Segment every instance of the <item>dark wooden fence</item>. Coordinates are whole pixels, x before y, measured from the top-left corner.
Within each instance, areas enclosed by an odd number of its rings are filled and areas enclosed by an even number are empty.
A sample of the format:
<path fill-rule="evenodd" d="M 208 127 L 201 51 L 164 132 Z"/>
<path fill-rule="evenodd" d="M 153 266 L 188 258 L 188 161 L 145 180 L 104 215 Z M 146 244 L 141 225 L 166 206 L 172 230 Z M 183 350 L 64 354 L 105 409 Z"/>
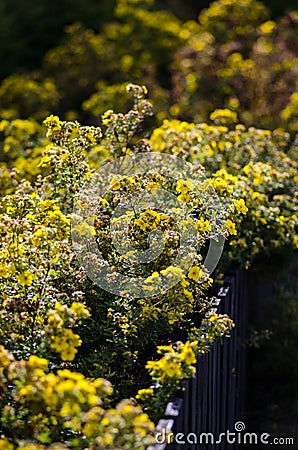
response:
<path fill-rule="evenodd" d="M 215 442 L 219 440 L 220 433 L 224 433 L 228 430 L 235 433 L 235 423 L 241 421 L 244 408 L 246 382 L 245 377 L 245 349 L 243 345 L 246 337 L 247 313 L 247 306 L 245 274 L 242 270 L 234 270 L 226 277 L 224 285 L 218 294 L 217 308 L 219 313 L 226 313 L 234 320 L 235 326 L 230 339 L 224 339 L 223 343 L 216 342 L 211 351 L 199 357 L 196 366 L 196 377 L 186 382 L 185 390 L 181 392 L 181 398 L 177 397 L 167 405 L 164 416 L 158 423 L 158 428 L 163 428 L 173 432 L 176 437 L 172 443 L 167 442 L 162 432 L 156 436 L 157 443 L 147 450 L 194 450 L 198 449 L 209 450 L 216 449 L 221 450 L 242 448 L 235 443 L 228 444 L 227 439 L 222 436 L 220 444 Z"/>

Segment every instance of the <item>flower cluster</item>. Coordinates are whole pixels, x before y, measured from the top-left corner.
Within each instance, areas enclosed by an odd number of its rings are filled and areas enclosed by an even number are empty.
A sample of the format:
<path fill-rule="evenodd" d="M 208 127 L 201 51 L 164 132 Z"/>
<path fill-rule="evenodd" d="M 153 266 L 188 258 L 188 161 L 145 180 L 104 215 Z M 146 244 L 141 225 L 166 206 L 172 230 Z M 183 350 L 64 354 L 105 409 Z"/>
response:
<path fill-rule="evenodd" d="M 51 340 L 50 347 L 60 354 L 63 361 L 72 361 L 77 353 L 77 347 L 81 345 L 82 342 L 79 336 L 66 326 L 73 326 L 81 319 L 88 318 L 90 314 L 83 304 L 78 302 L 73 302 L 70 307 L 69 307 L 58 302 L 55 305 L 55 309 L 48 312 L 47 326 L 45 330 Z"/>
<path fill-rule="evenodd" d="M 162 412 L 162 406 L 174 396 L 178 388 L 183 389 L 182 381 L 195 375 L 196 371 L 194 366 L 197 361 L 196 355 L 208 352 L 217 338 L 229 337 L 234 324 L 232 320 L 226 315 L 217 314 L 211 309 L 207 312 L 207 317 L 202 320 L 200 329 L 193 328 L 189 335 L 191 340 L 184 343 L 179 341 L 171 345 L 157 346 L 157 353 L 163 355 L 160 359 L 147 362 L 146 367 L 150 374 L 154 383 L 151 388 L 140 389 L 136 397 L 141 403 L 146 411 L 150 412 L 153 417 L 158 417 Z"/>
<path fill-rule="evenodd" d="M 108 399 L 113 390 L 111 384 L 103 378 L 87 379 L 80 373 L 70 371 L 66 369 L 60 370 L 55 373 L 48 371 L 49 360 L 32 355 L 26 360 L 18 361 L 7 351 L 1 345 L 0 352 L 1 369 L 0 373 L 1 391 L 0 404 L 3 405 L 0 423 L 6 430 L 10 430 L 10 438 L 0 438 L 0 448 L 13 449 L 27 448 L 28 450 L 49 448 L 54 449 L 84 449 L 87 444 L 89 449 L 121 449 L 136 448 L 145 449 L 153 440 L 154 425 L 146 414 L 142 413 L 141 409 L 131 401 L 123 401 L 114 408 L 108 407 Z M 56 443 L 48 447 L 44 445 L 52 442 Z"/>
<path fill-rule="evenodd" d="M 197 349 L 198 353 L 204 353 L 209 350 L 210 350 L 213 344 L 216 339 L 221 339 L 224 337 L 229 337 L 234 325 L 233 321 L 226 315 L 218 314 L 211 311 L 207 313 L 207 317 L 202 320 L 201 327 L 199 331 L 197 329 L 193 329 L 190 334 L 191 338 L 197 340 Z"/>
<path fill-rule="evenodd" d="M 0 272 L 1 284 L 0 304 L 1 342 L 16 352 L 27 352 L 29 348 L 33 348 L 41 338 L 48 309 L 55 304 L 59 291 L 53 290 L 53 281 L 56 277 L 62 263 L 65 269 L 70 264 L 69 231 L 69 221 L 52 199 L 42 199 L 37 191 L 27 181 L 18 185 L 15 193 L 0 198 L 0 231 L 1 235 L 0 256 L 1 268 Z M 70 290 L 69 295 L 74 301 L 77 294 L 72 295 Z M 14 323 L 13 329 L 10 324 Z"/>
<path fill-rule="evenodd" d="M 150 140 L 154 151 L 165 152 L 185 158 L 196 165 L 202 164 L 205 168 L 214 189 L 221 197 L 221 201 L 232 199 L 232 210 L 238 212 L 238 216 L 226 218 L 226 230 L 231 235 L 237 236 L 237 239 L 231 240 L 228 255 L 230 263 L 233 259 L 250 266 L 253 260 L 265 249 L 267 253 L 280 249 L 291 247 L 296 247 L 297 237 L 297 147 L 288 134 L 279 130 L 270 131 L 253 128 L 248 129 L 241 124 L 227 126 L 219 125 L 210 125 L 203 123 L 196 124 L 175 120 L 165 120 L 162 126 L 154 130 Z"/>
<path fill-rule="evenodd" d="M 135 398 L 143 405 L 144 410 L 156 419 L 162 414 L 164 406 L 175 394 L 177 389 L 181 389 L 183 380 L 193 377 L 195 373 L 196 354 L 198 341 L 193 340 L 184 342 L 179 341 L 171 345 L 163 345 L 157 347 L 157 354 L 162 355 L 161 359 L 148 361 L 146 367 L 154 383 L 151 388 L 140 388 Z"/>
<path fill-rule="evenodd" d="M 196 363 L 195 351 L 197 344 L 197 340 L 191 343 L 188 341 L 184 344 L 178 341 L 175 350 L 172 345 L 164 346 L 158 346 L 157 350 L 159 354 L 163 354 L 162 358 L 157 361 L 148 361 L 146 367 L 154 380 L 158 380 L 163 384 L 177 384 L 182 380 L 195 374 L 194 364 Z"/>

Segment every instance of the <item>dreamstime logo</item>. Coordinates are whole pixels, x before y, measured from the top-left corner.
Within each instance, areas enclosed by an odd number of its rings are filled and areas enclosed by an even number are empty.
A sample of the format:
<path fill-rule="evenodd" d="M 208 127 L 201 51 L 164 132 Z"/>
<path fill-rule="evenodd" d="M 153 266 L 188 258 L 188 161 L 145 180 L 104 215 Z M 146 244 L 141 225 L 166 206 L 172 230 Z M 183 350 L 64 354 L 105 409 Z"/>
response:
<path fill-rule="evenodd" d="M 237 421 L 234 426 L 235 431 L 227 430 L 217 435 L 210 432 L 203 432 L 199 434 L 193 433 L 192 432 L 187 434 L 181 433 L 174 434 L 173 432 L 167 432 L 164 428 L 156 433 L 155 438 L 157 444 L 169 444 L 174 441 L 178 444 L 182 445 L 189 444 L 213 444 L 213 445 L 225 443 L 230 444 L 241 444 L 256 445 L 260 444 L 267 445 L 294 445 L 295 443 L 293 437 L 277 437 L 271 438 L 270 434 L 265 432 L 266 433 L 245 432 L 246 427 L 245 423 L 241 421 Z"/>
<path fill-rule="evenodd" d="M 116 270 L 107 253 L 102 251 L 96 237 L 95 223 L 98 216 L 98 199 L 103 198 L 111 193 L 115 194 L 113 187 L 113 180 L 124 177 L 145 176 L 149 173 L 162 175 L 164 179 L 170 182 L 181 180 L 187 180 L 192 182 L 192 188 L 199 201 L 200 209 L 205 211 L 211 227 L 209 249 L 203 264 L 210 275 L 217 265 L 222 253 L 224 244 L 224 236 L 218 232 L 219 228 L 218 224 L 224 220 L 223 207 L 218 196 L 208 182 L 202 169 L 194 166 L 180 158 L 170 155 L 151 152 L 126 156 L 107 163 L 87 180 L 75 200 L 72 218 L 72 236 L 73 244 L 79 260 L 89 277 L 101 288 L 116 295 L 143 298 L 160 294 L 165 292 L 176 284 L 187 274 L 193 263 L 197 254 L 198 233 L 192 210 L 185 203 L 181 202 L 173 192 L 164 188 L 157 188 L 152 190 L 140 189 L 133 193 L 127 195 L 119 193 L 120 197 L 110 217 L 109 233 L 113 248 L 120 257 L 128 255 L 123 266 L 137 268 L 150 263 L 160 257 L 165 247 L 164 230 L 158 228 L 150 231 L 147 238 L 147 248 L 140 250 L 135 248 L 130 241 L 130 224 L 132 217 L 137 217 L 145 210 L 157 211 L 171 217 L 179 231 L 179 247 L 171 264 L 172 267 L 182 269 L 176 272 L 176 277 L 166 277 L 150 290 L 143 289 L 148 276 L 144 277 L 141 271 L 136 271 L 136 275 L 127 275 L 127 271 Z"/>

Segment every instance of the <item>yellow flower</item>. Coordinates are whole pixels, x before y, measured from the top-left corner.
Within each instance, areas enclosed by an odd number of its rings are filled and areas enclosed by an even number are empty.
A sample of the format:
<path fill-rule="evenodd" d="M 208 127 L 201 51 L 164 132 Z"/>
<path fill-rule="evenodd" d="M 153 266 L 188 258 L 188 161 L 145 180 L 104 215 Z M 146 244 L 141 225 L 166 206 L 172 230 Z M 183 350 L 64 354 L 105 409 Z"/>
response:
<path fill-rule="evenodd" d="M 136 396 L 137 399 L 141 399 L 143 400 L 153 395 L 154 392 L 152 388 L 148 388 L 146 389 L 141 389 L 139 390 L 137 395 Z"/>
<path fill-rule="evenodd" d="M 180 353 L 179 358 L 183 363 L 184 361 L 187 365 L 191 365 L 196 363 L 196 359 L 195 354 L 192 347 L 193 347 L 191 343 L 188 341 L 184 344 L 182 352 Z"/>
<path fill-rule="evenodd" d="M 247 208 L 243 199 L 239 199 L 241 200 L 234 200 L 234 203 L 236 210 L 244 214 L 246 214 L 248 210 L 248 208 Z"/>
<path fill-rule="evenodd" d="M 114 184 L 113 182 L 112 189 L 114 191 L 119 190 L 121 186 L 121 184 L 119 180 L 117 180 Z"/>
<path fill-rule="evenodd" d="M 211 322 L 217 321 L 215 320 L 218 318 L 218 314 L 212 314 L 209 318 L 208 316 L 208 321 Z"/>
<path fill-rule="evenodd" d="M 298 235 L 297 235 L 293 238 L 293 242 L 296 248 L 298 248 Z"/>
<path fill-rule="evenodd" d="M 28 286 L 32 285 L 34 279 L 34 275 L 28 270 L 27 270 L 22 273 L 18 274 L 17 274 L 16 278 L 19 283 L 23 286 Z"/>
<path fill-rule="evenodd" d="M 156 190 L 159 186 L 159 184 L 158 183 L 154 181 L 150 181 L 150 182 L 146 187 L 146 189 L 151 190 Z"/>
<path fill-rule="evenodd" d="M 234 222 L 232 222 L 229 218 L 226 222 L 225 226 L 230 235 L 236 235 L 237 233 L 236 227 Z"/>
<path fill-rule="evenodd" d="M 263 200 L 264 196 L 264 194 L 262 194 L 256 191 L 253 191 L 252 195 L 253 199 Z"/>
<path fill-rule="evenodd" d="M 81 410 L 80 405 L 77 403 L 67 401 L 63 403 L 60 412 L 60 416 L 62 417 L 69 416 L 73 416 L 80 412 Z M 72 385 L 71 389 L 67 389 L 60 391 L 63 392 L 67 392 L 67 391 L 71 392 L 75 387 L 73 384 Z M 61 383 L 57 386 L 57 390 L 59 393 L 59 390 L 58 389 Z"/>
<path fill-rule="evenodd" d="M 254 186 L 262 184 L 264 181 L 264 176 L 256 174 L 253 180 L 253 185 L 256 185 Z"/>
<path fill-rule="evenodd" d="M 134 224 L 142 229 L 143 231 L 156 229 L 160 223 L 161 220 L 168 220 L 168 216 L 164 214 L 160 214 L 154 210 L 148 209 L 142 213 L 139 218 L 134 221 Z"/>
<path fill-rule="evenodd" d="M 174 352 L 174 350 L 172 346 L 170 345 L 162 345 L 157 347 L 158 351 L 158 353 L 170 352 Z"/>
<path fill-rule="evenodd" d="M 105 433 L 104 437 L 103 438 L 104 444 L 109 445 L 113 443 L 114 439 L 113 434 Z"/>
<path fill-rule="evenodd" d="M 58 352 L 62 351 L 65 345 L 65 341 L 64 341 L 63 337 L 57 336 L 52 336 L 53 341 L 54 340 L 51 344 L 51 348 L 52 348 Z"/>
<path fill-rule="evenodd" d="M 204 272 L 197 266 L 192 266 L 188 273 L 188 277 L 196 282 L 197 282 L 199 278 L 201 278 L 205 276 Z"/>
<path fill-rule="evenodd" d="M 59 131 L 61 130 L 61 126 L 63 122 L 60 121 L 58 116 L 56 116 L 50 115 L 50 116 L 46 118 L 43 122 L 43 124 L 54 131 Z"/>
<path fill-rule="evenodd" d="M 160 281 L 160 277 L 158 272 L 156 271 L 154 271 L 145 281 L 145 283 L 159 283 Z"/>
<path fill-rule="evenodd" d="M 141 228 L 141 230 L 145 231 L 147 227 L 147 225 L 145 221 L 140 217 L 140 218 L 135 220 L 134 224 L 140 228 Z"/>
<path fill-rule="evenodd" d="M 201 216 L 200 219 L 197 221 L 196 226 L 198 230 L 198 231 L 205 232 L 211 231 L 211 226 L 209 220 L 204 220 Z"/>
<path fill-rule="evenodd" d="M 236 123 L 238 122 L 237 112 L 227 109 L 215 109 L 210 115 L 210 120 L 215 121 L 213 122 L 218 123 L 224 125 Z"/>
<path fill-rule="evenodd" d="M 28 367 L 33 368 L 38 368 L 40 369 L 47 370 L 48 366 L 48 362 L 49 363 L 47 359 L 38 357 L 35 355 L 30 355 L 28 362 Z"/>
<path fill-rule="evenodd" d="M 176 323 L 180 320 L 180 318 L 177 314 L 176 312 L 170 311 L 169 311 L 167 316 L 168 318 L 168 322 L 171 326 L 172 325 Z"/>
<path fill-rule="evenodd" d="M 148 421 L 149 417 L 148 418 L 147 414 L 143 413 L 134 418 L 133 422 L 135 423 L 135 421 L 138 422 L 142 423 L 146 423 Z"/>
<path fill-rule="evenodd" d="M 126 179 L 130 184 L 131 185 L 135 184 L 135 179 L 132 177 L 126 177 Z"/>
<path fill-rule="evenodd" d="M 90 314 L 86 307 L 85 308 L 84 304 L 77 302 L 73 302 L 70 308 L 71 311 L 81 318 L 86 318 L 90 316 Z"/>
<path fill-rule="evenodd" d="M 106 426 L 110 424 L 110 419 L 108 417 L 104 417 L 101 422 L 102 425 Z"/>
<path fill-rule="evenodd" d="M 43 236 L 43 232 L 44 233 L 42 229 L 40 228 L 36 230 L 34 234 L 36 237 L 40 237 Z"/>
<path fill-rule="evenodd" d="M 230 194 L 233 192 L 233 186 L 230 184 L 224 179 L 220 178 L 216 178 L 211 180 L 213 186 L 215 190 L 219 191 L 220 193 L 224 193 L 225 191 Z"/>
<path fill-rule="evenodd" d="M 193 181 L 192 179 L 182 180 L 184 179 L 179 179 L 177 182 L 176 190 L 182 194 L 186 194 L 191 190 L 193 189 Z"/>
<path fill-rule="evenodd" d="M 61 357 L 63 361 L 72 361 L 74 359 L 77 352 L 77 349 L 73 347 L 69 347 L 65 349 L 61 352 Z"/>
<path fill-rule="evenodd" d="M 166 375 L 171 378 L 174 377 L 180 377 L 182 374 L 181 366 L 177 363 L 173 362 L 169 362 L 165 360 L 163 363 L 162 367 L 165 374 Z"/>
<path fill-rule="evenodd" d="M 186 203 L 189 202 L 190 198 L 190 195 L 188 194 L 181 194 L 178 196 L 178 200 L 182 202 L 182 203 Z"/>
<path fill-rule="evenodd" d="M 7 127 L 8 129 L 9 123 L 7 120 L 2 120 L 1 122 L 0 120 L 0 132 L 3 132 Z"/>
<path fill-rule="evenodd" d="M 179 267 L 174 266 L 170 266 L 160 272 L 163 276 L 171 277 L 173 278 L 177 278 L 181 279 L 182 278 L 184 274 L 183 275 L 183 270 Z"/>
<path fill-rule="evenodd" d="M 0 450 L 14 450 L 14 448 L 13 444 L 12 444 L 6 439 L 0 439 Z"/>
<path fill-rule="evenodd" d="M 32 240 L 33 245 L 37 247 L 40 246 L 41 242 L 41 238 L 43 237 L 44 233 L 43 229 L 41 228 L 39 228 L 34 232 Z"/>
<path fill-rule="evenodd" d="M 6 213 L 9 215 L 14 214 L 15 210 L 16 209 L 10 206 L 9 205 L 6 209 Z"/>
<path fill-rule="evenodd" d="M 75 334 L 69 329 L 65 329 L 57 336 L 51 336 L 53 342 L 51 344 L 51 348 L 60 353 L 62 360 L 67 361 L 65 360 L 71 361 L 73 360 L 77 351 L 76 347 L 80 346 L 82 342 L 79 335 Z"/>
<path fill-rule="evenodd" d="M 9 264 L 4 264 L 0 266 L 0 278 L 7 278 L 12 274 L 16 271 L 15 270 L 14 266 L 8 265 Z"/>
<path fill-rule="evenodd" d="M 106 126 L 112 121 L 113 117 L 113 111 L 111 110 L 106 111 L 103 115 L 102 113 L 101 120 L 102 118 L 102 124 Z"/>
<path fill-rule="evenodd" d="M 151 423 L 149 418 L 147 414 L 143 413 L 141 413 L 133 419 L 132 423 L 134 427 L 134 432 L 142 436 L 146 436 L 146 435 L 148 432 L 146 425 L 150 423 Z"/>
<path fill-rule="evenodd" d="M 250 174 L 253 170 L 253 164 L 251 160 L 245 167 L 244 165 L 243 171 L 246 175 Z"/>
<path fill-rule="evenodd" d="M 274 30 L 276 26 L 275 22 L 271 20 L 268 21 L 263 23 L 259 26 L 259 29 L 262 33 L 267 34 L 271 34 Z"/>

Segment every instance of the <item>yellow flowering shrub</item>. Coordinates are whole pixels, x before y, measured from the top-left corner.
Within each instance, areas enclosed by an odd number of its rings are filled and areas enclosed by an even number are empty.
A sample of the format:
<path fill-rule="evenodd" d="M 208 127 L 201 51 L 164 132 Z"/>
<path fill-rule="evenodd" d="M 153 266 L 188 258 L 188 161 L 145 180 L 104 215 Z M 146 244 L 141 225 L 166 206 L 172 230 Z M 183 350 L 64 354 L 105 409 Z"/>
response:
<path fill-rule="evenodd" d="M 158 346 L 158 353 L 164 353 L 163 357 L 157 361 L 148 361 L 146 367 L 150 372 L 153 379 L 156 379 L 165 384 L 174 382 L 174 384 L 186 378 L 191 374 L 193 374 L 193 366 L 196 362 L 196 358 L 193 350 L 198 342 L 193 341 L 191 345 L 189 341 L 184 344 L 178 341 L 176 352 L 171 345 L 167 346 Z"/>
<path fill-rule="evenodd" d="M 154 425 L 146 414 L 132 401 L 124 400 L 113 408 L 109 407 L 109 397 L 112 393 L 113 389 L 110 383 L 103 378 L 91 379 L 85 378 L 83 374 L 64 369 L 58 370 L 56 374 L 48 370 L 49 360 L 32 355 L 26 360 L 17 360 L 6 350 L 0 345 L 0 357 L 1 365 L 0 374 L 1 392 L 0 403 L 2 408 L 1 419 L 1 425 L 11 437 L 7 438 L 0 438 L 0 448 L 17 450 L 22 448 L 35 449 L 72 449 L 85 449 L 87 444 L 89 449 L 113 449 L 118 448 L 122 450 L 137 448 L 144 449 L 154 441 L 153 435 Z M 52 443 L 49 447 L 44 444 Z"/>
<path fill-rule="evenodd" d="M 11 148 L 5 147 L 10 158 L 1 170 L 0 225 L 0 278 L 1 282 L 0 305 L 0 401 L 1 405 L 0 428 L 0 445 L 13 448 L 69 448 L 120 449 L 145 448 L 152 440 L 154 425 L 136 402 L 123 399 L 132 397 L 151 380 L 147 368 L 156 369 L 151 375 L 162 384 L 160 389 L 153 388 L 153 402 L 148 411 L 155 419 L 183 379 L 194 374 L 196 342 L 187 341 L 188 332 L 199 335 L 201 320 L 213 301 L 204 295 L 213 282 L 203 264 L 201 251 L 215 229 L 228 237 L 227 220 L 235 221 L 245 206 L 241 201 L 236 209 L 231 191 L 220 188 L 218 192 L 225 203 L 217 226 L 211 218 L 212 206 L 209 202 L 208 188 L 213 186 L 212 178 L 204 180 L 181 176 L 176 179 L 168 179 L 165 174 L 149 171 L 143 175 L 119 175 L 111 180 L 110 190 L 98 200 L 96 220 L 93 228 L 86 224 L 72 231 L 87 236 L 95 236 L 99 247 L 112 263 L 115 269 L 131 275 L 137 266 L 126 261 L 133 261 L 137 252 L 146 252 L 148 235 L 154 232 L 163 232 L 164 251 L 143 268 L 143 290 L 150 295 L 137 299 L 125 293 L 117 295 L 103 290 L 88 279 L 76 259 L 71 239 L 70 214 L 74 198 L 86 179 L 92 178 L 104 157 L 117 158 L 152 150 L 149 140 L 138 137 L 138 131 L 144 120 L 152 114 L 152 106 L 145 98 L 147 90 L 144 86 L 128 85 L 134 97 L 134 107 L 126 114 L 107 111 L 102 117 L 102 128 L 80 125 L 77 121 L 65 122 L 54 114 L 45 119 L 47 141 L 33 120 L 3 120 L 4 146 L 10 143 L 9 137 L 15 138 Z M 133 195 L 141 189 L 152 195 L 160 189 L 169 190 L 176 203 L 175 216 L 158 208 L 147 207 L 132 215 L 128 213 L 130 232 L 126 237 L 119 229 L 122 245 L 133 242 L 134 246 L 120 256 L 113 249 L 109 227 L 111 221 L 117 238 L 118 218 L 112 215 L 122 196 Z M 193 224 L 198 237 L 198 247 L 190 266 L 186 257 L 181 267 L 173 263 L 179 246 L 179 232 L 178 219 L 186 230 Z M 160 364 L 152 361 L 156 346 L 176 337 L 177 329 L 182 330 L 186 343 L 178 342 L 170 352 L 164 352 Z M 37 167 L 36 172 L 22 171 L 19 162 L 39 147 L 44 152 L 28 163 Z M 184 208 L 195 210 L 193 219 L 185 217 Z M 170 289 L 153 294 L 166 283 Z M 201 194 L 198 202 L 197 189 Z"/>
<path fill-rule="evenodd" d="M 47 116 L 54 107 L 58 104 L 59 94 L 54 82 L 51 78 L 37 79 L 34 75 L 28 76 L 29 75 L 12 74 L 3 80 L 0 86 L 0 101 L 1 105 L 0 112 L 0 116 L 6 119 L 26 119 L 30 117 L 39 120 L 41 120 Z"/>
<path fill-rule="evenodd" d="M 63 262 L 65 271 L 70 266 L 69 229 L 69 221 L 61 211 L 54 200 L 43 200 L 27 181 L 19 184 L 14 193 L 0 198 L 0 229 L 1 237 L 0 252 L 1 276 L 0 313 L 0 335 L 3 342 L 16 352 L 25 352 L 35 347 L 40 339 L 49 307 L 53 306 L 58 299 L 59 292 L 53 291 L 53 282 Z M 79 292 L 73 294 L 69 290 L 67 298 L 82 300 Z"/>
<path fill-rule="evenodd" d="M 99 33 L 87 28 L 78 23 L 67 26 L 65 43 L 49 50 L 45 56 L 41 76 L 53 78 L 57 87 L 63 98 L 61 105 L 68 114 L 76 113 L 74 119 L 81 113 L 91 115 L 94 121 L 107 109 L 113 108 L 118 112 L 127 106 L 127 98 L 125 94 L 125 84 L 131 81 L 142 83 L 151 86 L 151 98 L 161 111 L 164 111 L 169 100 L 169 93 L 159 81 L 160 75 L 170 63 L 172 53 L 182 44 L 186 42 L 189 35 L 188 26 L 168 11 L 156 7 L 155 2 L 141 1 L 132 3 L 124 0 L 117 0 L 114 4 L 114 15 L 113 20 L 105 24 Z M 77 87 L 75 93 L 72 85 L 75 78 Z"/>
<path fill-rule="evenodd" d="M 0 163 L 4 169 L 1 170 L 8 170 L 14 168 L 18 173 L 18 177 L 33 181 L 41 173 L 41 169 L 38 165 L 44 151 L 44 147 L 49 143 L 45 136 L 43 128 L 37 121 L 30 117 L 26 119 L 15 118 L 11 119 L 10 118 L 0 120 Z M 6 190 L 1 190 L 2 194 Z"/>
<path fill-rule="evenodd" d="M 7 154 L 12 156 L 0 168 L 0 184 L 3 188 L 0 198 L 0 346 L 0 401 L 2 409 L 0 420 L 0 445 L 13 448 L 34 448 L 115 449 L 145 448 L 151 442 L 154 427 L 147 414 L 154 420 L 160 416 L 165 404 L 182 385 L 185 378 L 193 376 L 197 355 L 210 349 L 215 339 L 229 336 L 234 323 L 225 315 L 218 315 L 212 309 L 215 299 L 209 295 L 213 281 L 203 262 L 208 241 L 219 234 L 228 242 L 224 258 L 226 266 L 236 260 L 248 266 L 258 254 L 270 253 L 279 246 L 281 250 L 297 247 L 297 150 L 290 135 L 279 130 L 272 131 L 250 128 L 236 123 L 237 115 L 220 109 L 211 114 L 214 125 L 167 119 L 148 136 L 143 127 L 152 114 L 152 104 L 146 99 L 147 87 L 130 84 L 127 89 L 133 96 L 133 107 L 126 113 L 105 112 L 101 117 L 101 127 L 83 126 L 77 121 L 65 121 L 53 114 L 44 120 L 46 139 L 32 120 L 2 120 L 3 146 L 11 143 L 9 137 L 15 138 Z M 120 173 L 99 181 L 108 187 L 97 199 L 93 223 L 69 223 L 79 212 L 70 213 L 86 180 L 93 180 L 106 158 L 110 161 L 129 156 L 138 163 L 140 154 L 161 156 L 171 155 L 190 162 L 187 175 L 176 169 L 175 178 L 148 165 L 144 173 Z M 102 258 L 110 263 L 112 279 L 115 273 L 142 280 L 142 295 L 134 295 L 138 286 L 133 283 L 130 291 L 117 285 L 118 291 L 106 289 L 94 282 L 83 269 L 72 242 L 78 235 L 88 243 L 94 240 Z M 31 149 L 43 148 L 43 155 L 37 156 L 38 166 L 32 177 L 27 169 L 22 172 L 18 160 L 25 160 L 27 146 Z M 192 246 L 179 263 L 175 263 L 184 231 Z M 138 207 L 138 192 L 155 197 L 160 203 Z M 171 209 L 164 209 L 163 194 L 170 193 Z M 130 200 L 131 209 L 122 209 L 124 200 Z M 145 265 L 140 258 L 147 255 L 152 251 Z M 161 242 L 161 252 L 153 253 Z M 136 401 L 122 400 L 135 397 Z"/>
<path fill-rule="evenodd" d="M 175 120 L 164 120 L 163 124 L 153 131 L 150 140 L 154 151 L 176 155 L 196 165 L 202 164 L 210 178 L 210 182 L 215 190 L 221 197 L 221 201 L 232 199 L 233 209 L 239 213 L 234 220 L 227 218 L 226 228 L 230 235 L 235 235 L 235 239 L 230 240 L 228 252 L 224 254 L 229 265 L 233 259 L 249 267 L 256 257 L 287 248 L 295 248 L 297 229 L 297 146 L 289 134 L 278 129 L 273 131 L 246 127 L 240 123 L 226 125 L 216 122 L 223 112 L 210 115 L 218 125 L 198 124 Z M 199 222 L 198 226 L 204 229 L 204 222 Z"/>
<path fill-rule="evenodd" d="M 113 19 L 96 31 L 69 21 L 63 42 L 46 53 L 40 68 L 30 73 L 11 74 L 0 82 L 0 393 L 0 449 L 10 450 L 65 449 L 144 449 L 151 443 L 154 426 L 149 418 L 157 419 L 167 402 L 183 384 L 183 380 L 194 375 L 197 356 L 209 350 L 216 339 L 229 335 L 234 323 L 226 316 L 212 312 L 213 299 L 209 294 L 214 283 L 203 263 L 208 241 L 218 233 L 227 241 L 221 264 L 223 269 L 236 262 L 248 267 L 265 257 L 289 255 L 293 248 L 298 248 L 297 196 L 297 12 L 291 12 L 276 20 L 270 20 L 269 10 L 260 2 L 253 0 L 217 0 L 201 12 L 197 20 L 183 21 L 161 8 L 155 0 L 116 0 Z M 98 201 L 94 226 L 84 224 L 71 230 L 88 240 L 94 239 L 115 273 L 133 277 L 143 277 L 142 297 L 135 297 L 123 289 L 116 294 L 93 283 L 80 266 L 72 245 L 70 224 L 73 201 L 83 185 L 108 160 L 151 152 L 182 158 L 193 165 L 194 173 L 172 179 L 148 169 L 145 175 L 118 175 Z M 176 201 L 174 215 L 157 207 L 133 208 L 125 214 L 125 236 L 114 210 L 121 207 L 123 198 L 133 199 L 140 190 L 151 195 L 160 190 L 168 190 Z M 185 231 L 193 226 L 196 236 L 196 254 L 189 266 L 187 257 L 178 265 L 174 263 L 181 240 L 179 223 Z M 138 264 L 138 257 L 161 242 L 163 251 L 147 264 Z M 151 88 L 149 94 L 156 107 L 156 113 L 146 98 L 146 84 Z M 218 200 L 221 204 L 221 214 L 214 220 Z M 116 239 L 125 251 L 119 253 L 115 245 Z M 191 218 L 185 216 L 185 210 L 192 210 Z M 110 235 L 110 226 L 114 227 L 114 241 Z M 80 122 L 100 125 L 83 127 Z M 122 399 L 134 397 L 143 409 L 134 401 Z"/>

